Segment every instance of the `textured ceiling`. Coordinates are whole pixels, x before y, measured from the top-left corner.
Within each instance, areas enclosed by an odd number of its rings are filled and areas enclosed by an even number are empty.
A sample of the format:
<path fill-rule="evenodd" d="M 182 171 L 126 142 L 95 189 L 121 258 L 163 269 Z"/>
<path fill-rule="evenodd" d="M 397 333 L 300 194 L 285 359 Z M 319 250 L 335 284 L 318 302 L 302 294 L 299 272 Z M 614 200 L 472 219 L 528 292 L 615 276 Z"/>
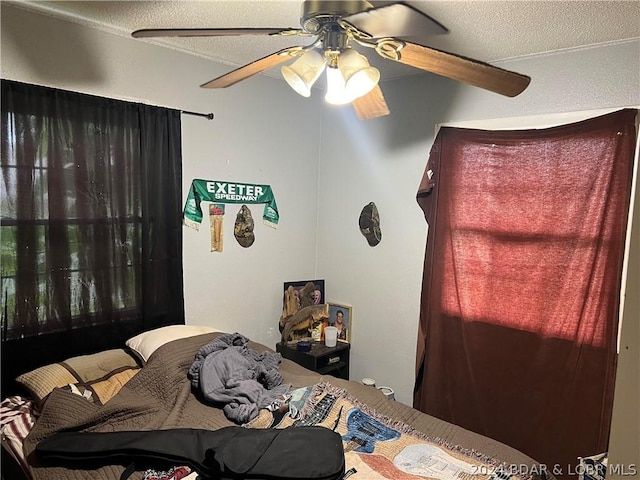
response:
<path fill-rule="evenodd" d="M 406 2 L 430 16 L 449 29 L 449 34 L 410 38 L 414 42 L 490 63 L 495 61 L 559 50 L 624 40 L 640 37 L 640 1 L 597 0 L 562 0 L 558 1 L 528 0 L 491 1 L 485 0 L 433 0 Z M 149 28 L 214 27 L 298 27 L 302 0 L 269 1 L 202 0 L 198 1 L 62 1 L 6 2 L 25 8 L 33 9 L 126 36 L 136 29 Z M 295 37 L 266 37 L 245 36 L 241 37 L 149 39 L 138 40 L 162 45 L 186 51 L 235 67 L 246 64 L 287 46 L 309 44 L 313 38 Z M 422 71 L 363 52 L 382 71 L 383 79 L 412 75 Z M 264 73 L 268 75 L 279 76 L 278 68 Z M 373 2 L 381 5 L 395 2 Z"/>

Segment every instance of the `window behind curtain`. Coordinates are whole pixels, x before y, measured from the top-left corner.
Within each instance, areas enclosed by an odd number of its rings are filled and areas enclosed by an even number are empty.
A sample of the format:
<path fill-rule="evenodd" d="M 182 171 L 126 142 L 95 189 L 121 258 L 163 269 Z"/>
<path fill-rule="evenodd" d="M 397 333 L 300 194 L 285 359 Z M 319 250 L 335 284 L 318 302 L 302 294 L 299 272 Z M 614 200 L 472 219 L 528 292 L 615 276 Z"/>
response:
<path fill-rule="evenodd" d="M 418 372 L 413 406 L 420 410 L 511 445 L 550 467 L 559 464 L 560 477 L 575 476 L 577 458 L 607 451 L 615 375 L 621 277 L 636 137 L 635 110 L 627 110 L 570 125 L 542 130 L 516 131 L 490 131 L 444 128 L 438 133 L 417 198 L 429 225 L 423 284 L 418 350 Z"/>
<path fill-rule="evenodd" d="M 50 351 L 53 345 L 65 343 L 70 350 L 89 352 L 110 345 L 122 345 L 127 336 L 151 327 L 184 322 L 182 279 L 180 111 L 125 102 L 2 80 L 2 141 L 0 194 L 1 300 L 3 371 L 5 375 L 5 351 L 13 349 L 17 355 L 28 346 L 36 346 L 39 337 Z"/>

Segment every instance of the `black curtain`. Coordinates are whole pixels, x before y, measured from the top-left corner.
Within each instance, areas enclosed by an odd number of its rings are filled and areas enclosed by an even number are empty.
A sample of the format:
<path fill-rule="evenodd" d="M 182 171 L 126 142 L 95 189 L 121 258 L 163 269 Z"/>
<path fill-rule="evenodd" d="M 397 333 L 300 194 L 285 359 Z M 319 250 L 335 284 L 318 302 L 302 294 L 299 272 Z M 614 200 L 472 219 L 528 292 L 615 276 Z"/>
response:
<path fill-rule="evenodd" d="M 2 135 L 0 208 L 2 355 L 2 379 L 3 395 L 12 389 L 15 375 L 32 367 L 76 355 L 124 345 L 126 339 L 141 331 L 165 325 L 184 323 L 182 266 L 181 165 L 181 130 L 180 111 L 104 98 L 55 89 L 2 80 Z"/>

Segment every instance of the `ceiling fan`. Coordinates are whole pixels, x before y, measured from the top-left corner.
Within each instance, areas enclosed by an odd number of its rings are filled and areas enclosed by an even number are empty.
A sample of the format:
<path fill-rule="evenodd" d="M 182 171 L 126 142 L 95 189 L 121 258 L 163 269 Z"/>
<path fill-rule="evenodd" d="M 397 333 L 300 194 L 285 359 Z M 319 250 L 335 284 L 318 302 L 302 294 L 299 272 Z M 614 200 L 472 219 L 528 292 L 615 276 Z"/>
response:
<path fill-rule="evenodd" d="M 291 64 L 282 67 L 282 75 L 292 88 L 303 96 L 309 96 L 313 84 L 324 70 L 327 75 L 327 93 L 325 98 L 329 103 L 340 104 L 352 102 L 359 118 L 368 119 L 390 114 L 378 82 L 380 74 L 376 68 L 369 66 L 367 59 L 352 47 L 370 48 L 385 59 L 398 62 L 510 97 L 520 94 L 530 83 L 529 77 L 478 61 L 400 39 L 419 35 L 448 33 L 447 29 L 435 20 L 406 3 L 401 2 L 375 7 L 366 0 L 304 0 L 300 22 L 301 28 L 187 28 L 143 29 L 132 32 L 133 38 L 172 37 L 231 36 L 252 35 L 317 37 L 309 45 L 287 47 L 200 85 L 205 88 L 224 88 L 283 63 L 295 59 Z"/>

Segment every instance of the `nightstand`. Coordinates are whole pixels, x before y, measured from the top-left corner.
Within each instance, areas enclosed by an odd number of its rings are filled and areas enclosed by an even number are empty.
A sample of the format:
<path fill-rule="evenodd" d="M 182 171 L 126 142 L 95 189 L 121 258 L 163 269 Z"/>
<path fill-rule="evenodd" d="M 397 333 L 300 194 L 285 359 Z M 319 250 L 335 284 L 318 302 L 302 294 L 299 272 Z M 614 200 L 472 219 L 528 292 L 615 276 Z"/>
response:
<path fill-rule="evenodd" d="M 290 346 L 282 343 L 276 344 L 276 351 L 280 353 L 283 357 L 291 360 L 308 369 L 324 375 L 330 375 L 347 380 L 349 379 L 349 360 L 350 344 L 338 341 L 335 347 L 328 347 L 322 342 L 312 342 L 312 346 L 310 351 L 306 352 L 296 350 L 295 345 Z"/>

